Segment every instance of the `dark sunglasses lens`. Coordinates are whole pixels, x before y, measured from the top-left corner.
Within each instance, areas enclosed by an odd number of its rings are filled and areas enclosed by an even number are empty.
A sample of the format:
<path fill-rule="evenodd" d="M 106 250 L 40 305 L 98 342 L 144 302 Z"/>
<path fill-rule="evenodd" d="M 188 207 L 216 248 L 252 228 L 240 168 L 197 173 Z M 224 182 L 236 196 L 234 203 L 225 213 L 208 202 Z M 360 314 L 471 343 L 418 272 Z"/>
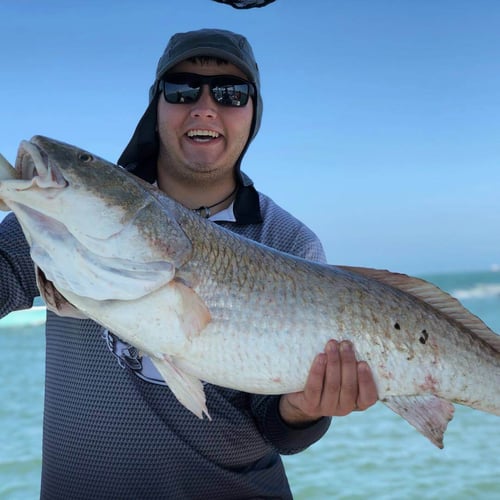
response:
<path fill-rule="evenodd" d="M 247 104 L 250 92 L 250 86 L 249 84 L 236 79 L 220 78 L 222 79 L 214 79 L 211 85 L 211 89 L 213 97 L 217 103 L 228 106 L 237 107 L 245 106 Z"/>
<path fill-rule="evenodd" d="M 163 80 L 163 87 L 164 97 L 167 102 L 172 104 L 183 103 L 189 103 L 194 102 L 198 99 L 200 91 L 201 83 L 192 79 L 185 77 L 177 77 L 173 74 L 170 78 Z"/>

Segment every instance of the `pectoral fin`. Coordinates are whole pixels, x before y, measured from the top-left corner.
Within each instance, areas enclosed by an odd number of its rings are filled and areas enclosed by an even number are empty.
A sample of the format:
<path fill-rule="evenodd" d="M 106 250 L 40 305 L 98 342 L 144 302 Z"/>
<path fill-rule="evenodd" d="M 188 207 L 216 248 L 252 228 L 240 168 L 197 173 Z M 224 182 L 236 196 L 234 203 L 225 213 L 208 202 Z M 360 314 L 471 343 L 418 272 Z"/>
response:
<path fill-rule="evenodd" d="M 443 449 L 443 436 L 449 421 L 453 418 L 454 408 L 453 404 L 436 396 L 430 394 L 422 396 L 405 396 L 389 397 L 383 401 L 384 404 L 407 421 L 439 448 Z"/>
<path fill-rule="evenodd" d="M 176 310 L 184 334 L 186 338 L 190 339 L 199 335 L 206 325 L 210 322 L 211 318 L 210 312 L 206 305 L 196 292 L 192 288 L 177 280 L 168 285 L 173 287 L 180 298 L 180 302 Z"/>
<path fill-rule="evenodd" d="M 171 357 L 167 355 L 163 355 L 162 359 L 151 357 L 152 362 L 180 403 L 202 420 L 204 414 L 211 419 L 206 406 L 206 399 L 202 383 L 199 379 L 186 373 L 177 367 Z"/>

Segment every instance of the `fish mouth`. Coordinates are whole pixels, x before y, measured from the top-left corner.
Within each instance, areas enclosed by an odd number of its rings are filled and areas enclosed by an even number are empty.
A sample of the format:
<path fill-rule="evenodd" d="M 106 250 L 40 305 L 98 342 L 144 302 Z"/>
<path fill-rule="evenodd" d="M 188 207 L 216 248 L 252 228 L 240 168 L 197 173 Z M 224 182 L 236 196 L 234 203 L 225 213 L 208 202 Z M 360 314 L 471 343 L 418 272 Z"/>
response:
<path fill-rule="evenodd" d="M 55 164 L 51 162 L 49 155 L 40 147 L 32 141 L 23 140 L 20 144 L 16 161 L 15 168 L 20 179 L 24 181 L 31 181 L 25 185 L 24 189 L 35 187 L 46 189 L 54 188 L 59 189 L 67 187 L 68 183 L 62 174 L 61 170 Z"/>
<path fill-rule="evenodd" d="M 51 198 L 55 197 L 64 188 L 69 187 L 69 182 L 64 178 L 60 168 L 52 164 L 49 155 L 44 152 L 44 148 L 35 143 L 37 138 L 36 136 L 30 141 L 22 141 L 19 146 L 15 163 L 15 167 L 7 161 L 4 157 L 0 155 L 0 184 L 2 191 L 2 196 L 0 196 L 0 210 L 5 211 L 11 211 L 13 204 L 19 205 L 23 203 L 16 200 L 15 192 L 29 191 L 41 192 L 43 189 L 44 196 Z"/>

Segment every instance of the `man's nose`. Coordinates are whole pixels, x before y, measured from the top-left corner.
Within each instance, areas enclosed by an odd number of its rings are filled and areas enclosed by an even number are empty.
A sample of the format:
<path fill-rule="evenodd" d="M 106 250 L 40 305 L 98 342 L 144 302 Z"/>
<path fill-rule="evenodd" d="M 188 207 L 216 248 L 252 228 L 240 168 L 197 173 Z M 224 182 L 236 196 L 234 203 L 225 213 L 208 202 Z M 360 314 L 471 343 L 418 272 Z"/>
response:
<path fill-rule="evenodd" d="M 213 98 L 209 88 L 207 84 L 202 85 L 200 98 L 193 104 L 191 111 L 191 115 L 195 117 L 200 117 L 200 116 L 213 118 L 217 116 L 216 103 Z"/>

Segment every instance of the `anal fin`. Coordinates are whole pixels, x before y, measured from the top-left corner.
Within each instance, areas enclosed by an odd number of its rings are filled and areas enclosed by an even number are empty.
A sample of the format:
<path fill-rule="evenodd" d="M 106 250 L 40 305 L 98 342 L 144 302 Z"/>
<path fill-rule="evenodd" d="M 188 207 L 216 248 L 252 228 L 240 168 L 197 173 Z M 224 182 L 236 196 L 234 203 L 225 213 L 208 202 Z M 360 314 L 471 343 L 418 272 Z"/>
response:
<path fill-rule="evenodd" d="M 168 386 L 179 402 L 198 417 L 202 419 L 204 414 L 211 420 L 206 404 L 206 399 L 202 383 L 199 379 L 186 373 L 177 367 L 170 356 L 164 354 L 162 358 L 151 357 L 152 362 L 165 381 Z"/>
<path fill-rule="evenodd" d="M 409 396 L 397 396 L 385 398 L 382 402 L 392 410 L 406 420 L 435 445 L 441 449 L 444 447 L 443 440 L 444 433 L 449 422 L 453 418 L 454 408 L 453 404 L 448 401 L 430 394 L 429 395 Z"/>

